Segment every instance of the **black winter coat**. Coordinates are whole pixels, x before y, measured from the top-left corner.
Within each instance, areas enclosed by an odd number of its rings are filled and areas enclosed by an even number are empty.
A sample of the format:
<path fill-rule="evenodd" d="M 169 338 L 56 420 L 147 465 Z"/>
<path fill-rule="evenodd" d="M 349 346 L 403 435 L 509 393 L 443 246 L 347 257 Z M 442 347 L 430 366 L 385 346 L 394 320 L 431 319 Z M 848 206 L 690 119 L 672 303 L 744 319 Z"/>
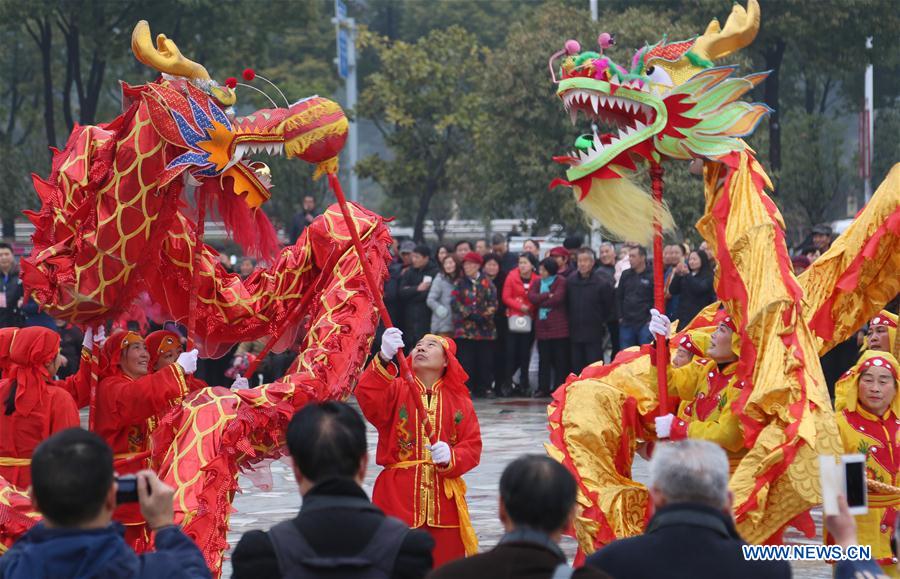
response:
<path fill-rule="evenodd" d="M 659 508 L 650 521 L 644 535 L 615 541 L 604 547 L 587 559 L 586 564 L 604 571 L 612 576 L 633 579 L 701 579 L 708 578 L 751 579 L 760 578 L 775 579 L 791 577 L 791 567 L 788 561 L 746 561 L 741 546 L 746 544 L 738 534 L 730 517 L 710 507 L 698 504 L 680 503 Z"/>
<path fill-rule="evenodd" d="M 430 331 L 431 317 L 432 312 L 427 304 L 427 297 L 430 290 L 418 291 L 418 287 L 423 281 L 425 276 L 429 276 L 433 279 L 437 277 L 438 271 L 437 265 L 430 259 L 421 269 L 409 268 L 400 276 L 398 292 L 399 302 L 401 306 L 403 323 L 401 327 L 405 335 L 403 340 L 409 347 L 414 347 L 416 342 L 424 335 Z"/>
<path fill-rule="evenodd" d="M 599 342 L 603 340 L 605 334 L 607 322 L 614 318 L 615 310 L 615 293 L 613 280 L 604 272 L 594 270 L 589 277 L 584 279 L 577 270 L 567 277 L 567 301 L 569 321 L 569 336 L 571 341 L 576 343 Z"/>
<path fill-rule="evenodd" d="M 348 509 L 316 510 L 304 514 L 303 507 L 293 521 L 299 531 L 320 557 L 336 557 L 356 554 L 367 545 L 379 527 L 385 515 L 377 512 Z M 232 555 L 233 579 L 278 579 L 282 577 L 274 547 L 268 533 L 261 531 L 249 531 L 242 536 Z M 411 530 L 406 536 L 397 555 L 393 577 L 397 579 L 415 579 L 424 577 L 432 567 L 432 551 L 435 541 L 423 530 Z M 320 497 L 349 497 L 368 500 L 367 495 L 355 482 L 349 479 L 334 478 L 324 480 L 312 488 L 304 498 L 305 503 L 312 504 Z"/>
<path fill-rule="evenodd" d="M 669 292 L 673 295 L 678 295 L 680 298 L 676 312 L 676 319 L 680 320 L 679 327 L 685 327 L 703 308 L 717 300 L 714 288 L 714 280 L 712 271 L 702 271 L 696 275 L 689 274 L 685 275 L 674 275 L 669 287 Z"/>
<path fill-rule="evenodd" d="M 654 306 L 654 283 L 652 270 L 649 264 L 640 275 L 633 268 L 623 271 L 616 291 L 618 310 L 620 321 L 623 325 L 636 327 L 642 326 L 650 321 L 650 311 Z"/>

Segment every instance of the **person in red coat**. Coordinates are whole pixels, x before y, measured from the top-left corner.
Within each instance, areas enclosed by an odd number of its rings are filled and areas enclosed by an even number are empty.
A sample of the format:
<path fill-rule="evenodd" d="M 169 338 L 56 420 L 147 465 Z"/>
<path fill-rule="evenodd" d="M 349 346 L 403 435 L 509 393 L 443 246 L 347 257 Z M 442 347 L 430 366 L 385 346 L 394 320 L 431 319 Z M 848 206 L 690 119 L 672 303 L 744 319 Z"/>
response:
<path fill-rule="evenodd" d="M 96 412 L 94 429 L 113 448 L 116 472 L 120 475 L 135 473 L 148 466 L 149 436 L 156 425 L 156 419 L 173 404 L 177 404 L 191 390 L 185 378 L 196 370 L 198 350 L 180 354 L 174 363 L 165 366 L 155 372 L 149 372 L 150 355 L 141 336 L 134 332 L 119 330 L 106 339 L 103 349 L 103 366 L 96 396 Z M 139 553 L 147 551 L 153 543 L 137 503 L 126 503 L 115 510 L 114 519 L 126 526 L 125 540 Z"/>
<path fill-rule="evenodd" d="M 24 489 L 31 485 L 30 464 L 33 451 L 44 440 L 56 432 L 80 425 L 78 410 L 69 392 L 51 385 L 51 380 L 64 360 L 60 353 L 60 336 L 55 332 L 43 327 L 36 326 L 25 328 L 0 328 L 0 369 L 3 377 L 0 381 L 0 475 L 16 487 Z"/>
<path fill-rule="evenodd" d="M 456 358 L 454 340 L 428 333 L 419 341 L 410 355 L 414 384 L 398 375 L 399 369 L 391 360 L 403 346 L 402 331 L 392 327 L 383 334 L 380 352 L 361 376 L 355 392 L 360 408 L 367 419 L 379 432 L 376 462 L 384 468 L 375 482 L 372 501 L 387 514 L 401 519 L 411 527 L 426 530 L 435 540 L 434 567 L 451 560 L 477 553 L 477 540 L 469 518 L 465 497 L 465 485 L 461 476 L 479 464 L 482 447 L 480 428 L 466 384 L 468 377 Z M 431 445 L 423 424 L 425 417 L 420 409 L 424 410 L 438 441 Z"/>
<path fill-rule="evenodd" d="M 507 341 L 506 357 L 510 362 L 507 366 L 506 384 L 512 384 L 513 375 L 519 370 L 519 381 L 517 387 L 520 394 L 526 395 L 530 394 L 529 373 L 531 351 L 535 336 L 535 320 L 538 309 L 529 301 L 528 293 L 531 286 L 540 284 L 540 278 L 535 272 L 537 265 L 537 259 L 530 253 L 523 253 L 519 255 L 517 271 L 511 272 L 507 277 L 502 290 L 502 300 L 506 307 L 507 318 L 517 317 L 518 327 L 511 326 Z M 530 321 L 530 328 L 526 327 Z"/>

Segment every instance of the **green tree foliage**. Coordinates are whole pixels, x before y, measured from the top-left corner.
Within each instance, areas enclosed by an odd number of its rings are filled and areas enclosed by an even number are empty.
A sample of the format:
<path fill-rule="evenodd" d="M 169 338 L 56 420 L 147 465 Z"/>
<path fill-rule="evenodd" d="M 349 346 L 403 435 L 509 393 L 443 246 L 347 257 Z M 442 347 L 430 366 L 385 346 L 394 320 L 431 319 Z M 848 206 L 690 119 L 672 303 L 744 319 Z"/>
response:
<path fill-rule="evenodd" d="M 485 54 L 472 35 L 458 26 L 443 30 L 436 30 L 412 44 L 402 41 L 391 42 L 373 34 L 364 35 L 364 42 L 376 53 L 380 63 L 379 72 L 372 74 L 359 102 L 359 114 L 374 119 L 393 155 L 392 160 L 372 155 L 358 164 L 359 175 L 374 179 L 388 194 L 386 211 L 414 224 L 414 239 L 423 240 L 423 228 L 433 199 L 438 195 L 449 200 L 454 194 L 448 170 L 449 165 L 459 166 L 464 155 L 470 159 L 471 141 L 468 130 L 471 126 L 471 119 L 483 109 L 482 97 L 476 89 Z"/>
<path fill-rule="evenodd" d="M 900 105 L 877 111 L 875 122 L 872 173 L 873 189 L 877 187 L 884 179 L 895 164 L 900 163 Z"/>
<path fill-rule="evenodd" d="M 779 187 L 779 198 L 789 231 L 807 231 L 811 226 L 825 221 L 834 205 L 844 199 L 837 193 L 847 189 L 850 182 L 859 185 L 845 158 L 844 152 L 846 145 L 841 135 L 842 129 L 836 121 L 822 114 L 795 112 L 786 118 L 784 137 L 784 165 L 786 169 L 782 172 Z"/>

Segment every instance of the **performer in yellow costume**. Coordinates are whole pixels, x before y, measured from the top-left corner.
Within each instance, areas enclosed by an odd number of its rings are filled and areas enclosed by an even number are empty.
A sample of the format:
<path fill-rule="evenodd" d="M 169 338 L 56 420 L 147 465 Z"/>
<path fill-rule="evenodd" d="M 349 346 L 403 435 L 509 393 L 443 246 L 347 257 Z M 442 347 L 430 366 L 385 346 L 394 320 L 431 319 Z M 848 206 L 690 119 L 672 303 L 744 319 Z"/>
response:
<path fill-rule="evenodd" d="M 897 507 L 900 503 L 900 489 L 898 485 L 898 468 L 900 464 L 900 399 L 897 395 L 898 362 L 891 353 L 869 350 L 864 352 L 856 364 L 839 383 L 843 383 L 843 409 L 836 415 L 844 452 L 865 454 L 869 497 L 869 511 L 857 517 L 859 544 L 872 546 L 872 556 L 889 576 L 896 577 L 900 576 L 896 568 L 896 558 L 892 555 L 891 544 Z"/>
<path fill-rule="evenodd" d="M 889 352 L 896 355 L 898 345 L 897 338 L 898 316 L 883 309 L 881 312 L 870 320 L 866 338 L 866 343 L 867 349 Z"/>
<path fill-rule="evenodd" d="M 677 419 L 672 413 L 655 418 L 657 438 L 679 440 L 690 437 L 708 440 L 720 445 L 728 454 L 732 473 L 747 452 L 738 416 L 733 413 L 733 404 L 738 398 L 745 383 L 736 374 L 739 348 L 739 334 L 732 318 L 721 312 L 718 325 L 709 338 L 709 344 L 704 357 L 697 357 L 688 364 L 678 367 L 671 365 L 668 370 L 668 386 L 670 394 L 681 398 Z M 669 318 L 652 309 L 651 332 L 668 336 L 670 325 Z M 651 371 L 649 377 L 656 377 Z"/>

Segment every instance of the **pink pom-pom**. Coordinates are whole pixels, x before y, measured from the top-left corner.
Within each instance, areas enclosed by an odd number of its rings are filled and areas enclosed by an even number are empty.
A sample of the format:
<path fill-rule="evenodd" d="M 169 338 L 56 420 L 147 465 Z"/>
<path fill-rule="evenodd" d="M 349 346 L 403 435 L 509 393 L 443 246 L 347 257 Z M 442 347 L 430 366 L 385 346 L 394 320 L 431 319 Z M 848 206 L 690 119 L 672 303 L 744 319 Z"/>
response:
<path fill-rule="evenodd" d="M 577 40 L 571 39 L 565 42 L 565 47 L 566 53 L 570 55 L 574 55 L 579 53 L 581 49 L 580 44 Z"/>
<path fill-rule="evenodd" d="M 615 44 L 614 38 L 610 33 L 605 32 L 598 35 L 598 44 L 601 48 L 605 49 Z"/>
<path fill-rule="evenodd" d="M 250 81 L 252 81 L 255 77 L 255 72 L 252 68 L 248 68 L 243 71 L 242 75 L 245 80 L 249 82 Z"/>
<path fill-rule="evenodd" d="M 234 77 L 229 77 L 225 79 L 225 85 L 229 88 L 234 89 L 237 85 L 237 79 Z"/>

